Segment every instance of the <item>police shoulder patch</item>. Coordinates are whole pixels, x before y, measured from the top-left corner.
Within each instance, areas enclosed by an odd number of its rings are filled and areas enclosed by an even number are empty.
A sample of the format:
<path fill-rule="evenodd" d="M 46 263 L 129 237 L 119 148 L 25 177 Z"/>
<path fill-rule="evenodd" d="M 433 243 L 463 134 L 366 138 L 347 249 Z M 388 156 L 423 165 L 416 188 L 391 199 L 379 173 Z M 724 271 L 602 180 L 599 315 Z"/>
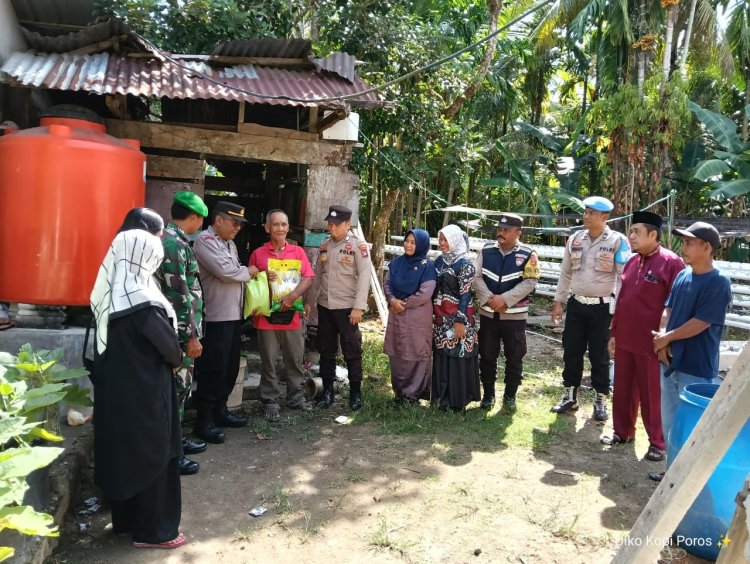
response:
<path fill-rule="evenodd" d="M 368 258 L 369 254 L 369 250 L 368 245 L 366 242 L 362 242 L 358 244 L 358 248 L 363 259 L 364 258 Z"/>

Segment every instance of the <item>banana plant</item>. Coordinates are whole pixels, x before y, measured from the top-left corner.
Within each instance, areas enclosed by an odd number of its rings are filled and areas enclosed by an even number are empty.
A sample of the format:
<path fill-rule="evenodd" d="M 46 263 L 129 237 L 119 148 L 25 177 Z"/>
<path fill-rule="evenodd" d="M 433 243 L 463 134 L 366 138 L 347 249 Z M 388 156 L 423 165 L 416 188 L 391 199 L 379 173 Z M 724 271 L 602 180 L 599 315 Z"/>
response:
<path fill-rule="evenodd" d="M 723 200 L 745 195 L 750 192 L 750 143 L 744 143 L 737 132 L 737 124 L 728 117 L 703 108 L 691 102 L 690 108 L 713 138 L 720 148 L 713 149 L 712 158 L 699 161 L 692 172 L 691 178 L 709 184 L 712 189 L 709 193 L 710 197 L 719 200 Z M 745 110 L 746 115 L 750 116 L 750 105 L 746 105 Z"/>

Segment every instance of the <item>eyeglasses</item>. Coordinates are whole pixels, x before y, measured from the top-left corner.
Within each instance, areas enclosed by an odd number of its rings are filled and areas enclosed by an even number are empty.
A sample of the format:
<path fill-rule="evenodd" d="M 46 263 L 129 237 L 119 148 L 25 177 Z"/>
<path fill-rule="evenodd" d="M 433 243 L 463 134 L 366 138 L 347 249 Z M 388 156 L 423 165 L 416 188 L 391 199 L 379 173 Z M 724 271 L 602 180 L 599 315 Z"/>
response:
<path fill-rule="evenodd" d="M 243 225 L 243 223 L 239 221 L 235 220 L 228 216 L 224 215 L 221 216 L 224 221 L 229 221 L 234 229 L 241 229 Z"/>

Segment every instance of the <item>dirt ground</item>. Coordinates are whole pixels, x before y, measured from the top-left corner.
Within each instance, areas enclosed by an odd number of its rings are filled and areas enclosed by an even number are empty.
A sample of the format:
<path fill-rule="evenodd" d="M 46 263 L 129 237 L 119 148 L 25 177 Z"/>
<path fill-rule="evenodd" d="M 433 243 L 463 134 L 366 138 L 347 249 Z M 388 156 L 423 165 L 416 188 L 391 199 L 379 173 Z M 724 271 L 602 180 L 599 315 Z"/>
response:
<path fill-rule="evenodd" d="M 199 474 L 182 478 L 182 528 L 190 542 L 177 551 L 133 549 L 127 537 L 116 537 L 108 530 L 109 514 L 105 507 L 92 516 L 69 519 L 53 563 L 237 562 L 455 562 L 588 563 L 609 562 L 656 486 L 645 478 L 648 471 L 663 469 L 663 465 L 642 460 L 648 445 L 642 430 L 636 443 L 609 449 L 600 445 L 599 437 L 612 429 L 593 422 L 590 402 L 575 415 L 558 418 L 547 411 L 558 396 L 561 350 L 556 342 L 529 334 L 527 365 L 543 374 L 530 377 L 519 398 L 519 412 L 511 417 L 470 407 L 466 415 L 433 412 L 424 404 L 400 416 L 383 392 L 386 382 L 365 387 L 366 408 L 348 424 L 335 423 L 334 417 L 347 413 L 342 399 L 332 409 L 310 415 L 283 412 L 282 423 L 273 427 L 261 419 L 258 402 L 246 402 L 242 408 L 253 417 L 251 427 L 227 430 L 227 441 L 193 457 L 202 464 Z M 83 500 L 98 493 L 91 484 L 84 484 L 77 509 L 83 508 Z M 251 517 L 248 510 L 263 505 L 269 510 L 261 517 Z M 79 532 L 79 523 L 88 524 L 87 531 Z"/>

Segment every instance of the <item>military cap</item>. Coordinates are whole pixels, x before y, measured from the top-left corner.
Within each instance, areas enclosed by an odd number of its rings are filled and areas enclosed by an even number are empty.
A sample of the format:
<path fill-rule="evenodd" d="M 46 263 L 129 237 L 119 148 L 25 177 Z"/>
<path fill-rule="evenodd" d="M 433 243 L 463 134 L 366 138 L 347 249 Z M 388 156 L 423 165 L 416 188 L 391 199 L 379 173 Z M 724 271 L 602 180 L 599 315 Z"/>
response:
<path fill-rule="evenodd" d="M 245 208 L 238 204 L 226 201 L 218 201 L 214 207 L 214 212 L 218 212 L 226 215 L 233 219 L 242 223 L 246 223 L 248 221 L 245 217 Z"/>
<path fill-rule="evenodd" d="M 660 230 L 663 223 L 663 218 L 659 215 L 651 212 L 645 211 L 635 211 L 632 216 L 632 223 L 634 224 L 638 223 L 651 225 L 655 227 Z"/>
<path fill-rule="evenodd" d="M 683 229 L 676 228 L 672 230 L 672 233 L 683 237 L 694 238 L 700 239 L 711 244 L 713 249 L 717 249 L 721 247 L 720 236 L 718 230 L 712 225 L 708 223 L 699 221 L 694 223 L 688 227 Z"/>
<path fill-rule="evenodd" d="M 191 211 L 202 217 L 206 217 L 208 214 L 208 208 L 198 195 L 189 191 L 179 191 L 174 194 L 173 202 L 181 205 Z"/>
<path fill-rule="evenodd" d="M 583 204 L 585 208 L 593 209 L 593 210 L 607 213 L 612 211 L 614 207 L 613 203 L 609 199 L 599 196 L 591 196 L 583 200 Z"/>
<path fill-rule="evenodd" d="M 498 218 L 497 228 L 512 227 L 523 227 L 523 218 L 517 214 L 505 212 Z"/>
<path fill-rule="evenodd" d="M 329 213 L 324 220 L 330 223 L 339 224 L 351 220 L 352 214 L 352 210 L 344 206 L 340 205 L 333 205 L 329 207 Z"/>

